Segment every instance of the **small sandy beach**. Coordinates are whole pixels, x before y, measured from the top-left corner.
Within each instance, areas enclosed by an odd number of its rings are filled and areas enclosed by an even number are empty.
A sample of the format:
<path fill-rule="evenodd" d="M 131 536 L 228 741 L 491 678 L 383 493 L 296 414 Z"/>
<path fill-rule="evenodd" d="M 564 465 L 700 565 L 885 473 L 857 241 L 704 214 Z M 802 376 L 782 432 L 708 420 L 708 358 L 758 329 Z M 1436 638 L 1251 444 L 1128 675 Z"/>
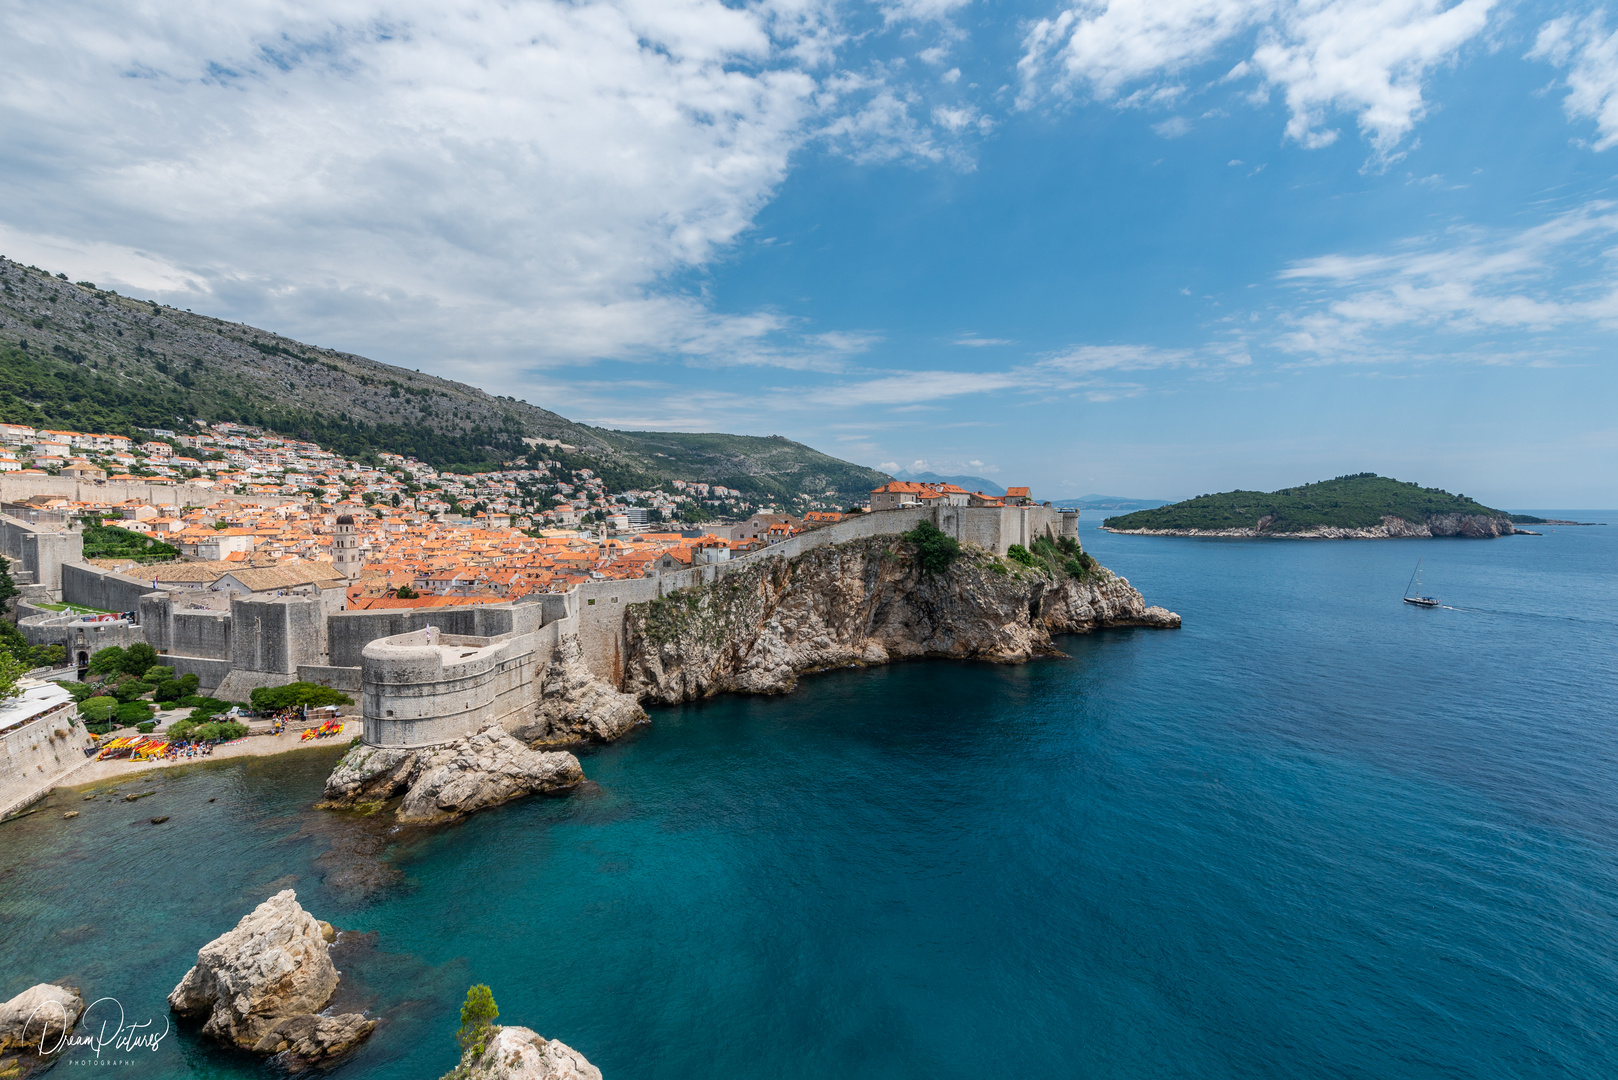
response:
<path fill-rule="evenodd" d="M 87 759 L 85 763 L 60 777 L 53 786 L 58 788 L 83 786 L 120 778 L 155 769 L 220 761 L 242 757 L 263 756 L 344 745 L 362 732 L 362 720 L 358 717 L 346 718 L 341 734 L 303 741 L 298 731 L 290 731 L 277 735 L 251 735 L 237 741 L 217 746 L 210 756 L 146 761 Z"/>

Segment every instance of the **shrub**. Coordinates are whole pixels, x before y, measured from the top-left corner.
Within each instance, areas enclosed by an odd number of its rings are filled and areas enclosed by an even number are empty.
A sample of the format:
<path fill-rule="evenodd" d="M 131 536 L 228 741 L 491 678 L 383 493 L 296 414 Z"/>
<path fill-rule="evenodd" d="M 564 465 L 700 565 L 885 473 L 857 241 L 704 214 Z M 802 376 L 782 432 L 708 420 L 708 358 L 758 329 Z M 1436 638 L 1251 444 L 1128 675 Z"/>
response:
<path fill-rule="evenodd" d="M 944 533 L 929 521 L 922 521 L 914 528 L 900 537 L 906 542 L 916 547 L 918 563 L 925 572 L 936 573 L 946 570 L 961 551 L 958 541 Z"/>
<path fill-rule="evenodd" d="M 159 684 L 175 679 L 173 667 L 156 665 L 149 668 L 139 676 L 143 681 L 155 684 Z"/>
<path fill-rule="evenodd" d="M 144 702 L 132 701 L 119 705 L 114 714 L 115 718 L 120 724 L 127 726 L 140 723 L 151 719 L 153 715 L 153 709 Z"/>
<path fill-rule="evenodd" d="M 89 683 L 63 683 L 76 702 L 82 703 L 86 700 L 99 694 L 99 687 Z"/>
<path fill-rule="evenodd" d="M 156 721 L 149 720 L 140 722 L 136 724 L 137 731 L 142 734 L 149 734 L 156 728 Z"/>
<path fill-rule="evenodd" d="M 86 719 L 87 724 L 95 724 L 104 723 L 111 720 L 119 704 L 116 698 L 105 696 L 93 696 L 79 703 L 79 715 Z"/>
<path fill-rule="evenodd" d="M 203 697 L 192 697 L 185 700 L 184 704 L 188 704 L 192 711 L 187 719 L 196 722 L 205 721 L 212 717 L 226 713 L 232 708 L 232 703 L 213 698 Z"/>
<path fill-rule="evenodd" d="M 169 740 L 173 742 L 183 742 L 189 740 L 198 725 L 189 719 L 180 719 L 169 724 L 166 730 Z"/>
<path fill-rule="evenodd" d="M 301 706 L 344 705 L 352 704 L 352 699 L 344 693 L 319 684 L 306 682 L 295 682 L 284 686 L 255 688 L 251 693 L 250 700 L 253 709 L 263 712 Z"/>
<path fill-rule="evenodd" d="M 1030 568 L 1036 568 L 1042 566 L 1042 561 L 1035 557 L 1027 548 L 1019 544 L 1013 544 L 1008 547 L 1007 557 L 1023 566 Z"/>
<path fill-rule="evenodd" d="M 202 742 L 226 742 L 246 736 L 248 729 L 246 725 L 237 721 L 210 721 L 198 725 L 190 732 L 190 739 Z"/>
<path fill-rule="evenodd" d="M 155 689 L 151 684 L 134 679 L 118 683 L 113 694 L 122 702 L 130 702 Z"/>
<path fill-rule="evenodd" d="M 474 1058 L 484 1051 L 484 1043 L 490 1028 L 498 1016 L 497 1006 L 489 986 L 485 984 L 474 984 L 469 989 L 461 1011 L 461 1026 L 457 1034 L 457 1040 L 463 1051 L 470 1051 Z"/>
<path fill-rule="evenodd" d="M 194 695 L 200 682 L 199 677 L 195 674 L 189 673 L 179 677 L 177 681 L 181 684 L 183 695 Z"/>
<path fill-rule="evenodd" d="M 180 683 L 176 679 L 169 678 L 157 683 L 154 696 L 154 700 L 160 703 L 172 703 L 185 695 Z"/>

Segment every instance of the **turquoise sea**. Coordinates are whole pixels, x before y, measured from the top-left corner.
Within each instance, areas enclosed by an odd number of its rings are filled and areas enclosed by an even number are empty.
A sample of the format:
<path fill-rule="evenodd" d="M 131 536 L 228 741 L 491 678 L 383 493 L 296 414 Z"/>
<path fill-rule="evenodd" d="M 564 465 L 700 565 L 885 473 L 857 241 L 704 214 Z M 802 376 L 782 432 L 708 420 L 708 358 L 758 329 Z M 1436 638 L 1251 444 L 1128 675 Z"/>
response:
<path fill-rule="evenodd" d="M 328 1075 L 337 1078 L 434 1078 L 453 1066 L 456 1010 L 469 982 L 491 983 L 504 1019 L 569 1042 L 615 1080 L 632 1078 L 1263 1077 L 1614 1077 L 1618 1063 L 1618 528 L 1598 526 L 1492 541 L 1255 542 L 1116 537 L 1086 528 L 1089 550 L 1186 621 L 1181 632 L 1115 631 L 1060 641 L 1070 658 L 1014 667 L 929 661 L 806 677 L 796 695 L 659 709 L 645 732 L 581 756 L 592 787 L 573 797 L 525 801 L 422 836 L 310 811 L 334 752 L 204 765 L 120 784 L 117 793 L 156 791 L 137 803 L 58 792 L 45 812 L 0 827 L 0 998 L 51 978 L 118 1000 L 129 1022 L 166 1023 L 164 999 L 202 945 L 279 887 L 347 931 L 338 950 L 347 999 L 385 1017 L 376 1037 Z M 101 1077 L 241 1077 L 278 1070 L 176 1030 L 151 1051 L 102 1050 Z M 1398 600 L 1418 556 L 1441 610 L 1416 610 Z M 1618 510 L 1560 514 L 1618 523 Z M 79 1050 L 56 1075 L 89 1069 Z"/>

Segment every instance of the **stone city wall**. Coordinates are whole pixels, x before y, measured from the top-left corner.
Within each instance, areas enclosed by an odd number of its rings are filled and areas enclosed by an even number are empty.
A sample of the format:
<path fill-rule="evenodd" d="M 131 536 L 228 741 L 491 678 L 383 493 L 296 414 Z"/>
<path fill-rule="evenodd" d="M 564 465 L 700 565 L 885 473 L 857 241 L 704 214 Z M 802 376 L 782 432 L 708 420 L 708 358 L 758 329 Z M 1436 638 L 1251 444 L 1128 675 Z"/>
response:
<path fill-rule="evenodd" d="M 7 514 L 0 516 L 0 553 L 7 558 L 14 582 L 28 591 L 58 597 L 63 587 L 63 566 L 82 561 L 83 535 L 62 526 L 33 524 Z"/>
<path fill-rule="evenodd" d="M 494 638 L 441 633 L 433 627 L 374 641 L 364 648 L 362 671 L 363 738 L 367 744 L 394 747 L 419 747 L 451 741 L 494 723 L 514 723 L 532 715 L 543 659 L 535 647 L 536 634 L 508 635 Z"/>
<path fill-rule="evenodd" d="M 260 495 L 238 495 L 192 484 L 174 483 L 79 480 L 71 477 L 49 476 L 22 476 L 0 472 L 0 502 L 19 502 L 37 496 L 61 497 L 76 502 L 119 503 L 134 499 L 148 504 L 207 507 L 224 500 L 234 500 L 268 506 L 305 501 L 295 497 Z"/>
<path fill-rule="evenodd" d="M 69 723 L 76 713 L 76 706 L 70 701 L 58 711 L 39 718 L 0 737 L 0 817 L 21 808 L 86 760 L 83 750 L 90 742 L 83 725 Z"/>
<path fill-rule="evenodd" d="M 83 562 L 75 562 L 61 567 L 61 597 L 64 602 L 109 611 L 138 611 L 142 597 L 153 591 L 151 581 L 111 571 Z"/>

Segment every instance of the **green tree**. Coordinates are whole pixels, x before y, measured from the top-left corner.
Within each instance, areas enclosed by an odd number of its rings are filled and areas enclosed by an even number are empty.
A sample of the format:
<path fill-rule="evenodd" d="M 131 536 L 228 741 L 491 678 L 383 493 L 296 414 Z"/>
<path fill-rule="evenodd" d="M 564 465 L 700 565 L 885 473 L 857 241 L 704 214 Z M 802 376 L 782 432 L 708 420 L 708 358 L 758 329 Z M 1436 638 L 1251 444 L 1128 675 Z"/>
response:
<path fill-rule="evenodd" d="M 418 598 L 420 594 L 407 585 L 401 585 L 395 592 L 396 598 L 403 599 L 409 599 Z"/>
<path fill-rule="evenodd" d="M 122 670 L 127 673 L 138 677 L 155 665 L 158 655 L 154 647 L 144 642 L 137 642 L 125 650 Z"/>
<path fill-rule="evenodd" d="M 15 694 L 19 682 L 28 669 L 24 663 L 7 652 L 0 652 L 0 700 L 8 698 Z"/>
<path fill-rule="evenodd" d="M 946 570 L 960 552 L 959 542 L 941 531 L 929 521 L 922 521 L 913 529 L 902 535 L 902 539 L 916 547 L 918 563 L 926 573 L 938 573 Z"/>
<path fill-rule="evenodd" d="M 0 556 L 0 606 L 6 601 L 17 596 L 19 592 L 9 572 L 9 562 L 4 556 Z"/>
<path fill-rule="evenodd" d="M 490 987 L 485 984 L 474 984 L 469 989 L 460 1014 L 461 1026 L 457 1034 L 457 1040 L 463 1051 L 469 1050 L 474 1057 L 482 1053 L 484 1042 L 491 1027 L 498 1016 L 497 1006 Z"/>
<path fill-rule="evenodd" d="M 125 650 L 117 646 L 111 646 L 97 651 L 92 655 L 88 668 L 90 674 L 104 676 L 122 672 L 125 659 Z"/>
<path fill-rule="evenodd" d="M 319 684 L 307 682 L 296 682 L 279 687 L 262 687 L 254 689 L 249 696 L 253 709 L 260 711 L 270 711 L 301 706 L 344 705 L 352 704 L 352 699 L 344 693 Z"/>

